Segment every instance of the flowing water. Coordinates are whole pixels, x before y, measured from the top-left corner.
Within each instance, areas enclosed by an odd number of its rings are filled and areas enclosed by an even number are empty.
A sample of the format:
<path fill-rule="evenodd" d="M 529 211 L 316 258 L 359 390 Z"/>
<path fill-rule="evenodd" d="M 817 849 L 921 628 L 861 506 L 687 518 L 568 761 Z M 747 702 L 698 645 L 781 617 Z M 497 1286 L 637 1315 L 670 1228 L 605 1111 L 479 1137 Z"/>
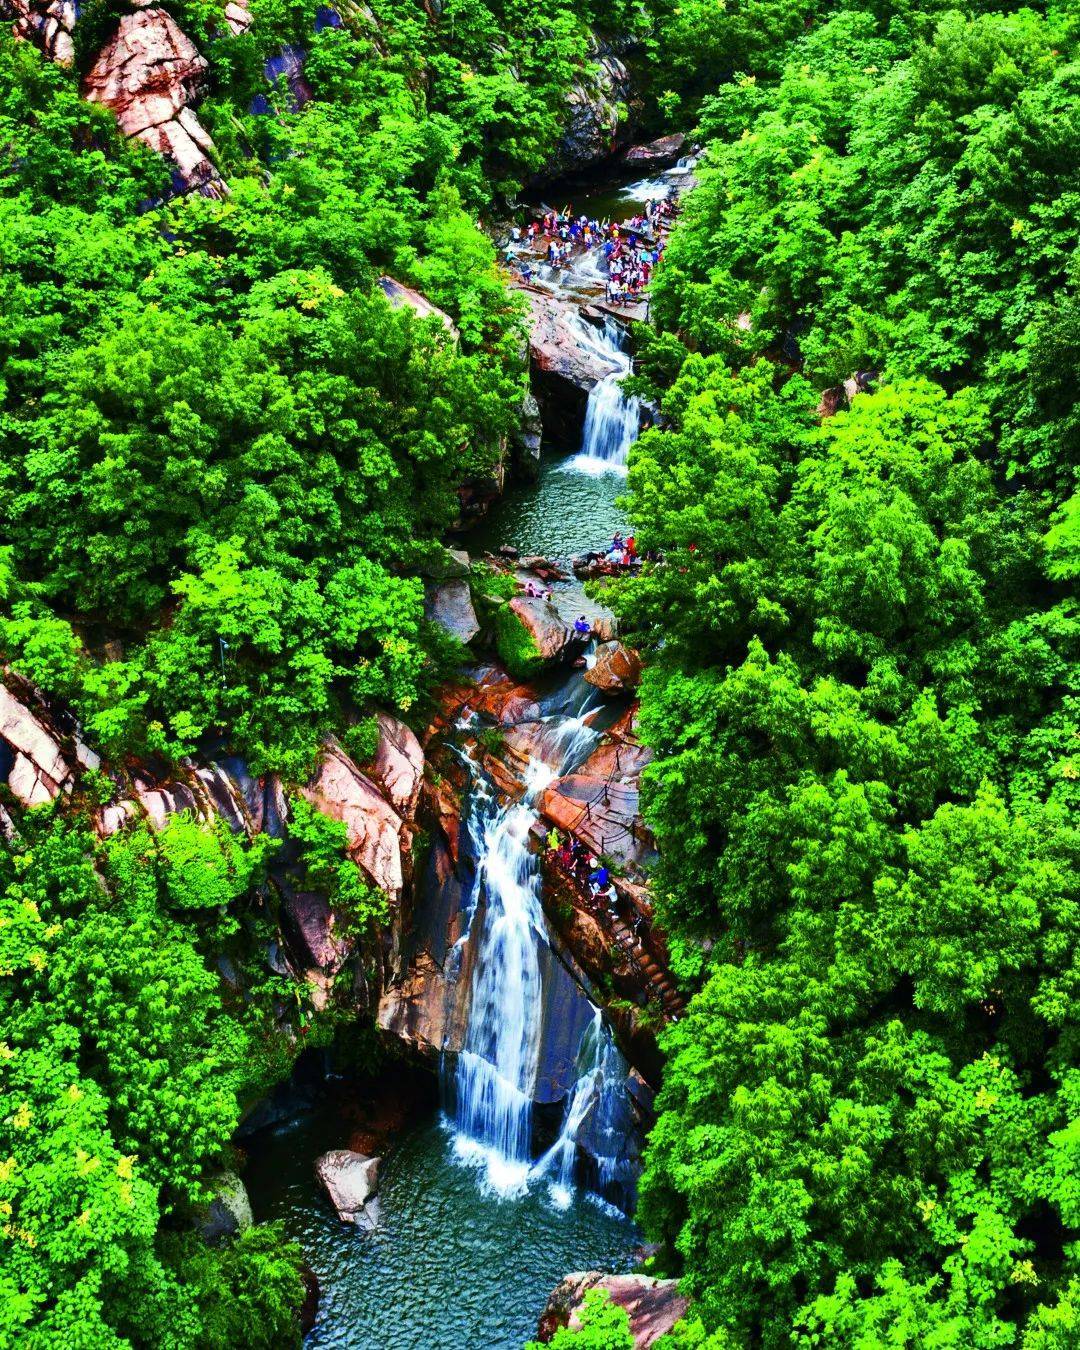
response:
<path fill-rule="evenodd" d="M 577 766 L 598 741 L 590 687 L 576 674 L 566 680 L 557 712 L 548 714 L 519 801 L 502 799 L 465 747 L 460 748 L 472 782 L 465 845 L 477 866 L 462 904 L 462 936 L 447 956 L 448 970 L 460 969 L 469 943 L 475 949 L 464 1048 L 444 1074 L 445 1109 L 440 1117 L 415 1120 L 395 1139 L 380 1168 L 380 1226 L 368 1235 L 340 1222 L 314 1182 L 313 1163 L 320 1152 L 348 1144 L 348 1128 L 330 1107 L 253 1141 L 246 1175 L 258 1219 L 280 1218 L 319 1277 L 322 1292 L 318 1321 L 307 1344 L 351 1350 L 515 1350 L 533 1334 L 547 1295 L 564 1274 L 577 1268 L 630 1269 L 636 1236 L 632 1221 L 596 1194 L 615 1195 L 632 1204 L 636 1163 L 626 1154 L 633 1123 L 625 1088 L 627 1068 L 599 1009 L 593 1008 L 576 1045 L 566 1047 L 572 1079 L 554 1142 L 538 1156 L 534 1101 L 545 1007 L 544 969 L 554 960 L 541 903 L 539 866 L 528 836 L 537 818 L 536 799 L 552 778 Z M 620 387 L 631 367 L 624 329 L 611 318 L 601 326 L 577 319 L 577 336 L 610 370 L 590 394 L 579 446 L 545 447 L 537 482 L 513 487 L 466 542 L 473 554 L 508 543 L 566 564 L 573 555 L 603 548 L 627 524 L 618 503 L 630 448 L 638 432 L 641 408 Z M 665 188 L 661 179 L 612 190 L 611 216 L 625 216 Z M 573 292 L 603 279 L 594 253 L 578 259 L 550 284 Z M 580 208 L 601 215 L 601 203 L 582 199 Z"/>

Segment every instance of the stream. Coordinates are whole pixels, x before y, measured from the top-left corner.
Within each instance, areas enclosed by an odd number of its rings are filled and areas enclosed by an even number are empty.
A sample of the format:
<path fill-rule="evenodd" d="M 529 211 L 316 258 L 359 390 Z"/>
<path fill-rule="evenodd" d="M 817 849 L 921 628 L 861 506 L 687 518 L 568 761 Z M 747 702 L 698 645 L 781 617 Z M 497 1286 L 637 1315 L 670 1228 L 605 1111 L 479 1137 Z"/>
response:
<path fill-rule="evenodd" d="M 569 671 L 515 801 L 500 795 L 463 742 L 460 754 L 471 784 L 462 832 L 475 877 L 460 900 L 461 934 L 446 960 L 469 981 L 468 1017 L 461 1052 L 443 1067 L 442 1109 L 411 1120 L 384 1153 L 380 1170 L 380 1226 L 369 1235 L 341 1222 L 314 1180 L 313 1162 L 321 1152 L 348 1145 L 348 1129 L 331 1103 L 250 1141 L 246 1178 L 258 1219 L 277 1219 L 299 1243 L 321 1286 L 318 1320 L 306 1344 L 357 1350 L 515 1350 L 533 1336 L 549 1292 L 569 1270 L 631 1270 L 639 1237 L 631 1219 L 610 1201 L 632 1208 L 634 1182 L 619 1148 L 627 1125 L 626 1064 L 599 1009 L 578 992 L 579 1009 L 562 1032 L 561 1061 L 570 1068 L 558 1121 L 544 1133 L 534 1116 L 543 1056 L 552 1054 L 547 982 L 556 960 L 541 903 L 539 861 L 528 840 L 540 791 L 556 776 L 573 770 L 600 741 L 593 722 L 600 695 Z M 545 444 L 536 482 L 513 485 L 465 541 L 473 556 L 505 544 L 561 562 L 603 545 L 626 524 L 616 500 L 625 489 L 626 458 L 639 427 L 640 409 L 618 386 L 631 365 L 621 324 L 610 319 L 603 327 L 581 321 L 581 340 L 598 348 L 612 372 L 591 391 L 579 444 Z M 627 217 L 668 185 L 660 178 L 574 197 L 575 210 Z M 544 283 L 570 297 L 594 265 L 587 257 Z M 575 605 L 580 582 L 559 583 Z M 586 1141 L 590 1167 L 581 1170 Z"/>

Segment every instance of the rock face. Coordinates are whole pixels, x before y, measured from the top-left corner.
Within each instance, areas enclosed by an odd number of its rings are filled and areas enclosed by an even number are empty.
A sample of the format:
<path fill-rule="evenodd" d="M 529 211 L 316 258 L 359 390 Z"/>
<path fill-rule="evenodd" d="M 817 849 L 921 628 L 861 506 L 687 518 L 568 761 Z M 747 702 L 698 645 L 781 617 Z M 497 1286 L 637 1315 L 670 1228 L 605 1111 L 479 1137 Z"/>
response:
<path fill-rule="evenodd" d="M 520 287 L 530 307 L 530 333 L 529 348 L 533 372 L 561 381 L 585 395 L 602 379 L 618 368 L 605 358 L 599 348 L 582 341 L 581 323 L 576 308 L 552 296 L 538 290 Z"/>
<path fill-rule="evenodd" d="M 552 603 L 539 597 L 515 596 L 509 602 L 504 612 L 513 616 L 513 620 L 500 618 L 500 647 L 502 643 L 502 626 L 506 623 L 508 633 L 513 630 L 510 626 L 515 620 L 520 625 L 538 660 L 545 665 L 569 662 L 581 654 L 587 641 L 587 635 L 578 634 Z"/>
<path fill-rule="evenodd" d="M 378 1223 L 377 1179 L 379 1160 L 347 1149 L 331 1150 L 317 1159 L 315 1165 L 317 1179 L 326 1191 L 341 1220 L 367 1230 L 373 1229 Z"/>
<path fill-rule="evenodd" d="M 448 314 L 437 307 L 419 292 L 402 284 L 389 276 L 383 276 L 378 279 L 378 285 L 394 309 L 409 308 L 421 319 L 438 318 L 442 325 L 456 340 L 460 333 Z"/>
<path fill-rule="evenodd" d="M 597 650 L 595 662 L 585 675 L 585 680 L 606 694 L 630 692 L 637 688 L 641 677 L 641 658 L 636 651 L 617 641 L 603 643 Z"/>
<path fill-rule="evenodd" d="M 661 168 L 675 163 L 681 153 L 687 137 L 681 132 L 656 139 L 646 144 L 633 146 L 624 152 L 621 159 L 625 164 L 640 168 Z"/>
<path fill-rule="evenodd" d="M 101 50 L 83 85 L 86 98 L 113 110 L 126 136 L 138 138 L 173 163 L 183 189 L 197 189 L 209 195 L 223 195 L 224 187 L 211 158 L 216 149 L 192 109 L 207 90 L 208 64 L 165 9 L 150 7 L 122 14 L 116 32 Z"/>
<path fill-rule="evenodd" d="M 310 892 L 297 892 L 284 896 L 281 906 L 283 926 L 292 952 L 299 966 L 304 969 L 314 968 L 332 975 L 338 972 L 347 959 L 352 949 L 350 941 L 339 931 L 336 919 L 324 895 Z"/>
<path fill-rule="evenodd" d="M 14 34 L 37 45 L 48 58 L 62 65 L 70 65 L 74 59 L 73 32 L 78 14 L 77 0 L 8 0 L 0 5 L 0 13 L 12 16 Z"/>
<path fill-rule="evenodd" d="M 370 767 L 370 774 L 403 820 L 414 819 L 424 768 L 424 754 L 416 735 L 405 724 L 381 711 L 377 716 L 379 728 L 379 740 L 375 756 Z"/>
<path fill-rule="evenodd" d="M 363 774 L 335 742 L 329 742 L 313 781 L 301 789 L 304 798 L 326 814 L 346 825 L 348 854 L 374 885 L 382 890 L 396 903 L 400 898 L 403 882 L 401 850 L 402 819 L 369 778 Z"/>
<path fill-rule="evenodd" d="M 581 1328 L 577 1313 L 590 1289 L 601 1289 L 607 1292 L 612 1302 L 626 1310 L 636 1350 L 647 1350 L 661 1337 L 669 1333 L 677 1322 L 687 1314 L 689 1300 L 679 1293 L 677 1280 L 661 1280 L 638 1274 L 615 1275 L 594 1271 L 569 1273 L 552 1293 L 538 1326 L 538 1336 L 541 1342 L 548 1343 L 560 1327 Z"/>
<path fill-rule="evenodd" d="M 588 58 L 593 67 L 589 75 L 576 81 L 567 95 L 568 113 L 567 125 L 554 151 L 541 172 L 540 178 L 556 178 L 593 166 L 609 158 L 629 130 L 630 77 L 625 66 L 606 45 L 595 38 Z"/>
<path fill-rule="evenodd" d="M 462 579 L 451 579 L 441 582 L 428 582 L 425 586 L 425 616 L 432 622 L 437 623 L 466 646 L 478 634 L 480 630 L 468 582 Z"/>
<path fill-rule="evenodd" d="M 72 771 L 56 739 L 38 718 L 4 686 L 0 684 L 0 738 L 9 748 L 7 784 L 18 800 L 28 807 L 40 805 L 54 799 L 65 785 L 70 786 Z"/>

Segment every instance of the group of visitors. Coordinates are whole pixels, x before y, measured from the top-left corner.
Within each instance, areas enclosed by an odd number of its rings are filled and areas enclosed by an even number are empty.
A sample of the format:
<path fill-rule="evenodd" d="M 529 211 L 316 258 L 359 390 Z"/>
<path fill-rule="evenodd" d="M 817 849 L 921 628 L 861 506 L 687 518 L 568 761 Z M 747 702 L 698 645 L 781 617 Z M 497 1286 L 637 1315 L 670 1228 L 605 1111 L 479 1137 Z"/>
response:
<path fill-rule="evenodd" d="M 590 853 L 579 839 L 568 833 L 564 841 L 557 827 L 552 826 L 547 837 L 547 845 L 549 852 L 563 871 L 583 888 L 587 887 L 592 899 L 605 902 L 613 918 L 618 918 L 618 898 L 609 869 L 604 863 Z"/>

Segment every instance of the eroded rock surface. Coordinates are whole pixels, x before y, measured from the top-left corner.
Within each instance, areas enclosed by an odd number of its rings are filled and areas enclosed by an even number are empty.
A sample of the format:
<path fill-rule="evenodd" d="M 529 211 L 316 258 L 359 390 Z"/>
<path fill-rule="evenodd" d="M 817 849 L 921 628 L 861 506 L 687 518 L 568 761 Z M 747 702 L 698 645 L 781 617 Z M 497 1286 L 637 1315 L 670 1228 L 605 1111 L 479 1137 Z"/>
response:
<path fill-rule="evenodd" d="M 70 65 L 74 59 L 73 32 L 78 15 L 78 6 L 74 0 L 0 0 L 0 13 L 14 21 L 12 25 L 15 35 L 36 45 L 50 59 L 61 65 Z"/>
<path fill-rule="evenodd" d="M 594 39 L 591 52 L 589 72 L 574 83 L 567 95 L 568 115 L 567 125 L 554 151 L 543 168 L 540 178 L 552 178 L 580 171 L 600 163 L 609 158 L 630 132 L 629 107 L 631 83 L 627 68 L 606 44 Z"/>
<path fill-rule="evenodd" d="M 331 1150 L 318 1158 L 315 1164 L 316 1177 L 326 1192 L 340 1219 L 366 1229 L 374 1228 L 378 1222 L 377 1199 L 377 1183 L 379 1160 L 347 1149 Z"/>
<path fill-rule="evenodd" d="M 374 782 L 363 773 L 334 741 L 325 750 L 315 777 L 302 790 L 303 797 L 325 814 L 344 823 L 347 831 L 347 848 L 349 855 L 375 886 L 385 892 L 395 902 L 400 898 L 403 882 L 401 847 L 402 818 L 380 793 Z"/>
<path fill-rule="evenodd" d="M 642 670 L 641 658 L 636 651 L 617 641 L 605 642 L 597 649 L 595 662 L 585 675 L 585 680 L 606 694 L 633 692 L 640 682 Z"/>
<path fill-rule="evenodd" d="M 149 7 L 122 14 L 114 35 L 104 44 L 84 82 L 85 97 L 114 111 L 124 135 L 141 140 L 173 164 L 183 187 L 221 196 L 225 189 L 212 160 L 215 150 L 211 138 L 199 122 L 193 110 L 208 88 L 208 64 L 165 9 Z"/>

